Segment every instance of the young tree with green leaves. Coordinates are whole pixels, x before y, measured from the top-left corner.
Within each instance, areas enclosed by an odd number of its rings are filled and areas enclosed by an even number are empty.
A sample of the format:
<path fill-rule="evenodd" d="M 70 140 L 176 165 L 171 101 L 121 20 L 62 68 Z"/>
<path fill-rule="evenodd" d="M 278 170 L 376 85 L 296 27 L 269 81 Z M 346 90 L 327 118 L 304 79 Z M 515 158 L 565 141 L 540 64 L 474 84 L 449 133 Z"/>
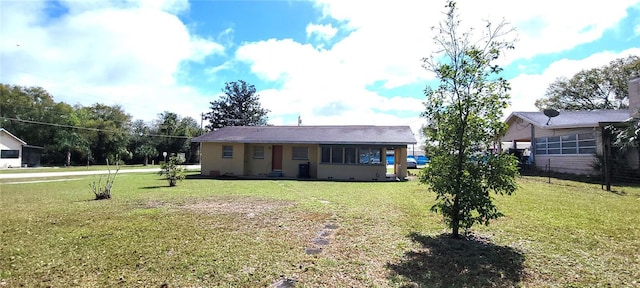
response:
<path fill-rule="evenodd" d="M 205 116 L 209 120 L 209 124 L 206 129 L 212 130 L 228 126 L 262 126 L 267 125 L 268 118 L 267 115 L 269 110 L 262 108 L 254 85 L 250 85 L 241 79 L 235 82 L 227 82 L 222 90 L 225 94 L 218 100 L 210 102 L 212 111 Z"/>
<path fill-rule="evenodd" d="M 424 59 L 424 67 L 428 70 L 434 72 L 439 80 L 439 85 L 434 88 L 428 87 L 424 90 L 426 95 L 425 110 L 421 115 L 428 120 L 423 133 L 426 138 L 426 149 L 430 152 L 431 162 L 420 175 L 420 181 L 429 185 L 429 189 L 437 194 L 436 203 L 431 210 L 442 214 L 445 220 L 452 230 L 452 236 L 459 237 L 460 226 L 466 230 L 478 222 L 487 225 L 489 221 L 502 215 L 492 201 L 491 192 L 510 195 L 516 190 L 517 160 L 511 155 L 490 153 L 488 148 L 503 135 L 507 127 L 501 119 L 502 111 L 508 104 L 510 87 L 508 82 L 498 74 L 503 70 L 495 63 L 505 49 L 513 49 L 513 40 L 505 39 L 513 33 L 504 20 L 495 26 L 488 21 L 480 38 L 474 42 L 472 31 L 460 32 L 460 21 L 455 2 L 449 1 L 446 6 L 446 19 L 434 28 L 437 34 L 434 39 L 440 50 L 430 57 Z"/>
<path fill-rule="evenodd" d="M 169 186 L 172 187 L 177 185 L 177 181 L 182 181 L 185 177 L 184 171 L 184 167 L 179 165 L 183 163 L 183 159 L 175 155 L 171 155 L 168 161 L 164 163 L 162 163 L 161 167 L 161 171 L 158 173 L 162 176 L 169 182 Z"/>

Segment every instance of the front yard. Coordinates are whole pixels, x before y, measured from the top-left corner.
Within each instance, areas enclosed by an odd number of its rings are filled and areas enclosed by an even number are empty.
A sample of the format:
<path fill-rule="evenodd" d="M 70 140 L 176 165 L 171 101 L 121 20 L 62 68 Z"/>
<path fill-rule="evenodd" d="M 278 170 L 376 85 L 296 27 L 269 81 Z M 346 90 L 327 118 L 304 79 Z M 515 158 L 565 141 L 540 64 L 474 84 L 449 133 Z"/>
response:
<path fill-rule="evenodd" d="M 514 196 L 496 198 L 497 203 L 506 216 L 487 226 L 474 227 L 472 241 L 452 240 L 440 235 L 445 227 L 439 215 L 428 212 L 435 196 L 415 181 L 400 183 L 352 183 L 301 181 L 249 181 L 188 179 L 171 188 L 155 174 L 119 174 L 114 187 L 112 200 L 94 201 L 88 184 L 99 176 L 87 176 L 59 182 L 10 184 L 12 180 L 0 181 L 0 286 L 84 286 L 169 287 L 200 286 L 253 287 L 293 284 L 297 287 L 423 286 L 428 287 L 473 286 L 480 287 L 529 286 L 639 286 L 640 272 L 640 187 L 615 187 L 616 193 L 602 191 L 598 185 L 556 180 L 548 185 L 543 178 L 525 177 L 519 180 L 520 188 Z"/>

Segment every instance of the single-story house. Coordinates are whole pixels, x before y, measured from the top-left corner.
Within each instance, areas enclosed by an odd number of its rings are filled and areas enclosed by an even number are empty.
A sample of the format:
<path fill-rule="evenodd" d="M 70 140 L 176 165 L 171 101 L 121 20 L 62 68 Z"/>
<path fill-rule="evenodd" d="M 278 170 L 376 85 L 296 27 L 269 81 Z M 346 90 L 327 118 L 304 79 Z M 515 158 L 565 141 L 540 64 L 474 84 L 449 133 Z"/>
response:
<path fill-rule="evenodd" d="M 22 146 L 27 144 L 26 142 L 12 134 L 4 128 L 0 128 L 0 168 L 4 168 L 21 167 L 22 163 Z"/>
<path fill-rule="evenodd" d="M 409 126 L 231 126 L 224 127 L 195 138 L 191 141 L 201 143 L 201 175 L 216 177 L 228 176 L 241 177 L 276 177 L 363 181 L 385 181 L 387 174 L 385 156 L 388 150 L 393 150 L 395 155 L 394 173 L 397 178 L 404 179 L 407 175 L 406 161 L 408 144 L 416 144 L 416 140 Z"/>
<path fill-rule="evenodd" d="M 611 145 L 611 140 L 605 130 L 608 125 L 618 125 L 634 117 L 639 117 L 636 113 L 640 107 L 640 77 L 630 80 L 629 87 L 629 109 L 623 110 L 562 111 L 556 117 L 550 117 L 541 112 L 512 112 L 505 121 L 510 126 L 501 141 L 514 143 L 512 147 L 519 147 L 516 142 L 530 142 L 530 158 L 535 166 L 541 169 L 548 169 L 558 172 L 577 174 L 597 174 L 592 165 L 596 159 L 594 154 L 604 155 L 606 145 Z M 637 149 L 627 151 L 626 158 L 630 167 L 638 170 L 640 158 Z"/>
<path fill-rule="evenodd" d="M 0 168 L 16 168 L 24 166 L 28 166 L 31 167 L 40 165 L 40 158 L 43 148 L 41 147 L 29 145 L 24 141 L 3 128 L 0 128 Z"/>

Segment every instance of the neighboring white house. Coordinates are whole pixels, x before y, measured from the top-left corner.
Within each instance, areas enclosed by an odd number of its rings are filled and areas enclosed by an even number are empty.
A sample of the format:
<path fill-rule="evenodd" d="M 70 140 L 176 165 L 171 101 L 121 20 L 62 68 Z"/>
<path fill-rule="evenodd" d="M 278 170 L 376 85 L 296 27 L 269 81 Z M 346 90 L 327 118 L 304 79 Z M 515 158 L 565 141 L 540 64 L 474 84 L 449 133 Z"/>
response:
<path fill-rule="evenodd" d="M 610 125 L 619 125 L 634 117 L 639 117 L 637 113 L 640 109 L 640 77 L 629 80 L 629 110 L 560 111 L 558 116 L 550 118 L 542 112 L 514 112 L 505 120 L 509 127 L 502 141 L 512 143 L 519 148 L 521 142 L 530 143 L 530 151 L 534 165 L 539 168 L 544 169 L 548 168 L 553 171 L 577 174 L 593 174 L 598 173 L 592 166 L 595 160 L 595 153 L 603 155 L 606 147 L 612 141 L 606 137 L 605 128 Z M 640 164 L 639 150 L 631 149 L 624 154 L 630 168 L 639 170 Z"/>
<path fill-rule="evenodd" d="M 21 167 L 22 163 L 22 150 L 23 146 L 27 144 L 26 142 L 12 134 L 5 129 L 0 127 L 0 168 Z"/>

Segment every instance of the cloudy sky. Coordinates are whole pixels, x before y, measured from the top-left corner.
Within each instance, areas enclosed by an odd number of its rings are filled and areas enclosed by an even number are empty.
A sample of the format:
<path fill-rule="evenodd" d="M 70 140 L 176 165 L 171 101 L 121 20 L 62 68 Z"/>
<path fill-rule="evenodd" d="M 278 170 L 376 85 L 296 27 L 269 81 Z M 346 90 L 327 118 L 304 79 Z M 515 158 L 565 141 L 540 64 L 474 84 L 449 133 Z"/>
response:
<path fill-rule="evenodd" d="M 45 87 L 58 101 L 89 106 L 94 103 L 119 104 L 136 119 L 153 120 L 160 112 L 169 111 L 200 120 L 200 113 L 209 111 L 209 102 L 217 99 L 225 82 L 242 79 L 256 86 L 263 106 L 270 110 L 270 123 L 278 125 L 295 125 L 300 114 L 304 125 L 360 124 L 393 125 L 411 125 L 416 131 L 423 121 L 418 116 L 423 109 L 423 91 L 426 86 L 437 84 L 432 75 L 423 69 L 421 60 L 437 49 L 433 44 L 434 33 L 429 29 L 443 19 L 444 1 L 350 1 L 340 0 L 288 1 L 145 0 L 139 1 L 48 1 L 0 0 L 0 83 Z M 516 49 L 508 52 L 502 62 L 505 76 L 512 84 L 512 106 L 503 112 L 534 111 L 533 101 L 543 96 L 546 87 L 559 76 L 570 77 L 578 71 L 604 65 L 617 58 L 640 54 L 640 0 L 592 1 L 519 1 L 497 0 L 482 1 L 460 0 L 458 4 L 465 27 L 483 27 L 483 19 L 498 23 L 503 18 L 517 30 Z"/>

